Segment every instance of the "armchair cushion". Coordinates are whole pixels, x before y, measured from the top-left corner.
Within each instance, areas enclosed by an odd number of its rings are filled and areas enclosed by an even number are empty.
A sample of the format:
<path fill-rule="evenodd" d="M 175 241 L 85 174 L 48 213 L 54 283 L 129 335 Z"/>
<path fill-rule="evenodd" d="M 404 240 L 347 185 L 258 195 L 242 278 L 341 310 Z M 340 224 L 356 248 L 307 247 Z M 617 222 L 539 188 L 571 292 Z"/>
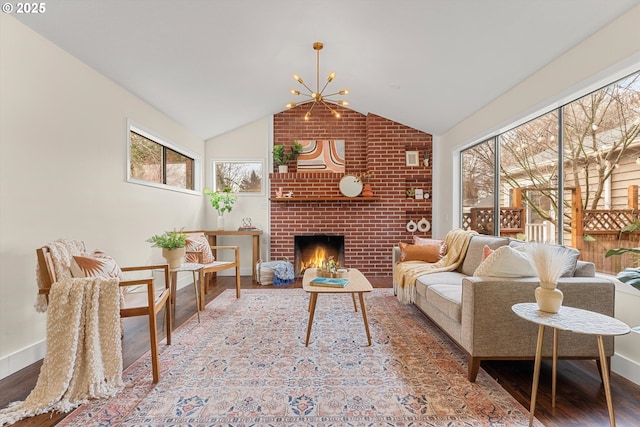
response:
<path fill-rule="evenodd" d="M 199 263 L 208 264 L 213 263 L 215 259 L 207 238 L 202 232 L 188 235 L 186 243 L 186 250 L 187 252 L 185 261 L 188 263 Z M 197 253 L 201 253 L 201 261 L 199 254 Z"/>
<path fill-rule="evenodd" d="M 91 277 L 114 278 L 121 280 L 123 279 L 123 272 L 112 257 L 99 250 L 95 250 L 90 256 L 73 255 L 70 267 L 72 277 L 77 278 Z"/>

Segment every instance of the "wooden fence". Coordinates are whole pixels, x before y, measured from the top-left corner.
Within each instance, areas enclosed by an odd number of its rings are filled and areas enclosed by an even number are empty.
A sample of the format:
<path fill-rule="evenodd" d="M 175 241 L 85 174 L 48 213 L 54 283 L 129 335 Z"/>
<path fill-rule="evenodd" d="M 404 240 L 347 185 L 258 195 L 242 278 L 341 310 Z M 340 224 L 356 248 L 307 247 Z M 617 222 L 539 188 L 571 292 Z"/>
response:
<path fill-rule="evenodd" d="M 635 258 L 632 254 L 627 254 L 605 258 L 606 251 L 616 248 L 635 248 L 640 247 L 640 231 L 629 233 L 619 233 L 622 228 L 636 221 L 640 222 L 640 212 L 638 208 L 638 185 L 629 186 L 629 209 L 617 210 L 584 210 L 580 208 L 572 210 L 571 236 L 564 241 L 571 241 L 571 245 L 580 249 L 582 260 L 593 262 L 596 266 L 596 270 L 602 273 L 615 274 L 624 268 L 632 266 Z M 524 207 L 500 207 L 500 236 L 516 238 L 526 236 L 527 225 Z M 474 230 L 482 234 L 494 235 L 494 213 L 493 208 L 471 208 L 469 212 L 463 213 L 462 224 L 463 229 Z M 578 200 L 580 192 L 577 190 Z"/>

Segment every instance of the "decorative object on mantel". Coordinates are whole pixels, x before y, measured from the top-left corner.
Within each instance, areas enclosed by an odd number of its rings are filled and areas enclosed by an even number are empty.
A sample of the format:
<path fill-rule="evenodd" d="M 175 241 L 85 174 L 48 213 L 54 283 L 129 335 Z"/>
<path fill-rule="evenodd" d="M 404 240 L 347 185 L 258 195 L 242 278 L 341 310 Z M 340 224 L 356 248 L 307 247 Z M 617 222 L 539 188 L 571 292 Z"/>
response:
<path fill-rule="evenodd" d="M 312 47 L 316 52 L 316 91 L 311 90 L 297 74 L 293 74 L 293 78 L 305 88 L 310 93 L 302 93 L 298 90 L 292 88 L 291 93 L 294 95 L 300 95 L 310 98 L 299 103 L 293 102 L 286 105 L 287 109 L 300 105 L 311 103 L 311 105 L 304 117 L 305 120 L 309 120 L 311 116 L 311 112 L 315 106 L 319 103 L 325 106 L 336 118 L 340 118 L 340 113 L 331 105 L 337 105 L 344 106 L 349 105 L 348 101 L 331 99 L 330 97 L 336 95 L 345 95 L 349 93 L 348 89 L 343 89 L 337 92 L 325 95 L 324 92 L 328 85 L 335 77 L 335 72 L 330 73 L 324 86 L 320 88 L 319 78 L 320 70 L 319 60 L 320 52 L 323 48 L 323 43 L 319 42 L 315 42 Z"/>
<path fill-rule="evenodd" d="M 204 193 L 209 196 L 210 202 L 212 206 L 218 213 L 218 230 L 224 230 L 224 212 L 231 212 L 234 204 L 237 200 L 237 196 L 227 187 L 222 192 L 218 191 L 213 192 L 209 189 L 205 189 Z"/>
<path fill-rule="evenodd" d="M 414 192 L 415 198 L 416 200 L 420 200 L 424 199 L 424 193 L 422 189 L 415 189 Z"/>
<path fill-rule="evenodd" d="M 290 150 L 288 154 L 284 145 L 274 145 L 272 153 L 273 155 L 274 166 L 278 167 L 278 171 L 281 173 L 288 173 L 288 165 L 291 161 L 296 160 L 302 151 L 304 147 L 295 139 L 293 146 L 290 147 Z"/>
<path fill-rule="evenodd" d="M 167 261 L 171 269 L 179 268 L 181 265 L 186 252 L 186 244 L 187 234 L 183 232 L 183 229 L 179 230 L 175 230 L 171 231 L 167 231 L 161 235 L 155 235 L 145 241 L 152 243 L 152 247 L 157 247 L 162 248 L 162 255 Z"/>
<path fill-rule="evenodd" d="M 412 220 L 410 220 L 407 224 L 406 226 L 406 230 L 409 232 L 415 232 L 417 229 L 417 223 Z"/>
<path fill-rule="evenodd" d="M 349 197 L 355 197 L 359 196 L 362 191 L 363 187 L 362 183 L 357 176 L 351 175 L 346 175 L 340 180 L 339 187 L 340 191 L 344 196 Z"/>
<path fill-rule="evenodd" d="M 564 295 L 557 287 L 557 282 L 563 273 L 568 261 L 566 252 L 559 251 L 554 247 L 550 245 L 538 244 L 532 244 L 528 251 L 528 255 L 531 263 L 536 270 L 540 281 L 540 286 L 535 289 L 535 298 L 540 310 L 549 313 L 557 313 L 561 307 Z"/>
<path fill-rule="evenodd" d="M 408 198 L 414 198 L 415 196 L 415 188 L 412 187 L 406 190 L 406 194 Z"/>
<path fill-rule="evenodd" d="M 277 198 L 282 198 L 284 193 L 283 194 L 283 189 L 284 188 L 280 187 L 276 189 L 275 192 Z"/>
<path fill-rule="evenodd" d="M 424 194 L 424 198 L 425 200 L 430 198 L 430 193 L 426 192 Z"/>
<path fill-rule="evenodd" d="M 429 165 L 429 155 L 427 151 L 425 151 L 423 158 L 423 166 L 428 167 Z"/>
<path fill-rule="evenodd" d="M 357 175 L 356 174 L 357 179 L 361 181 L 363 183 L 364 187 L 362 192 L 362 196 L 365 197 L 373 197 L 374 195 L 371 186 L 369 182 L 369 179 L 373 177 L 374 173 L 370 171 L 368 171 L 361 174 Z"/>

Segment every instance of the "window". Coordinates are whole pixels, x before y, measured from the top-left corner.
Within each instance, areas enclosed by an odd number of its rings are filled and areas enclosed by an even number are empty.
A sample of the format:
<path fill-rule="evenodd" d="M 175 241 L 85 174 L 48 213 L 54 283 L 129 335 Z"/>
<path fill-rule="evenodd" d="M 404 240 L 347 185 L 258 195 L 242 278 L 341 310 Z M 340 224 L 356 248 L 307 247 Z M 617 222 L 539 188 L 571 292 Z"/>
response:
<path fill-rule="evenodd" d="M 580 249 L 584 260 L 594 262 L 599 272 L 616 273 L 627 260 L 619 257 L 603 258 L 606 250 L 617 247 L 637 247 L 640 243 L 640 232 L 619 234 L 622 227 L 640 219 L 638 196 L 640 185 L 640 71 L 462 151 L 461 160 L 462 227 L 486 234 L 503 235 L 531 241 L 565 244 Z M 498 168 L 492 162 L 493 153 L 497 153 Z M 497 218 L 492 214 L 496 209 L 501 213 Z M 493 198 L 492 185 L 497 195 Z"/>
<path fill-rule="evenodd" d="M 128 124 L 128 175 L 127 180 L 131 182 L 176 190 L 189 192 L 198 190 L 197 183 L 199 160 L 196 156 L 134 125 Z"/>

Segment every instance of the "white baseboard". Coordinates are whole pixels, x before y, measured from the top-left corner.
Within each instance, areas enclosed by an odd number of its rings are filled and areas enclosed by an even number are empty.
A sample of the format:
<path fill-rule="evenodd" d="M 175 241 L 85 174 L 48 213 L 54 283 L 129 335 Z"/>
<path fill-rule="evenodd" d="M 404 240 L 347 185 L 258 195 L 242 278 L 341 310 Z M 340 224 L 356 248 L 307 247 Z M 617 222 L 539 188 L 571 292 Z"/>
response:
<path fill-rule="evenodd" d="M 634 361 L 616 353 L 611 360 L 611 370 L 617 374 L 622 376 L 630 381 L 634 382 L 635 384 L 640 385 L 640 363 Z"/>
<path fill-rule="evenodd" d="M 39 342 L 0 359 L 0 380 L 44 358 L 46 351 L 46 339 Z"/>

